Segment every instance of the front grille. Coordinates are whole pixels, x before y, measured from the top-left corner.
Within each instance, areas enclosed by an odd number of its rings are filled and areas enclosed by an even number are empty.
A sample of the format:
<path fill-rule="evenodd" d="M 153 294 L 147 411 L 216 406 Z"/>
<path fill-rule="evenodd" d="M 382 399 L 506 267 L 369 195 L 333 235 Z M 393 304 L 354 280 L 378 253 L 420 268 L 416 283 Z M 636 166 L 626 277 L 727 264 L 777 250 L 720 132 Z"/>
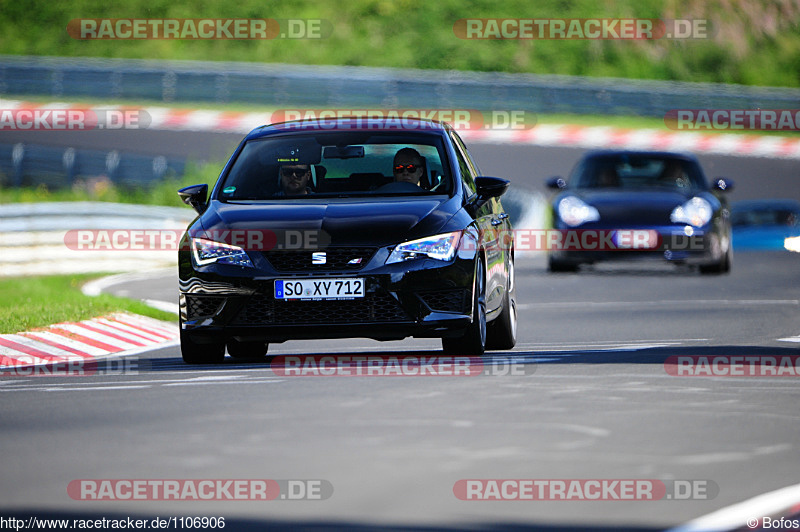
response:
<path fill-rule="evenodd" d="M 419 292 L 419 297 L 432 311 L 447 312 L 463 313 L 467 312 L 469 299 L 468 300 L 469 291 L 464 289 L 459 289 L 455 290 L 442 290 Z"/>
<path fill-rule="evenodd" d="M 263 252 L 264 256 L 278 272 L 292 272 L 311 271 L 309 272 L 344 270 L 358 270 L 364 267 L 376 252 L 376 248 L 370 247 L 332 247 L 322 250 L 315 251 L 307 250 L 274 250 Z M 326 256 L 326 264 L 312 264 L 312 253 L 324 252 Z"/>
<path fill-rule="evenodd" d="M 186 295 L 186 305 L 187 319 L 192 320 L 215 315 L 226 298 L 220 297 L 208 296 Z"/>
<path fill-rule="evenodd" d="M 409 317 L 396 300 L 387 293 L 368 293 L 366 297 L 350 300 L 304 301 L 291 301 L 276 300 L 272 297 L 261 294 L 253 295 L 234 320 L 234 325 L 293 325 L 316 324 L 345 324 L 379 322 L 391 322 L 410 321 Z"/>

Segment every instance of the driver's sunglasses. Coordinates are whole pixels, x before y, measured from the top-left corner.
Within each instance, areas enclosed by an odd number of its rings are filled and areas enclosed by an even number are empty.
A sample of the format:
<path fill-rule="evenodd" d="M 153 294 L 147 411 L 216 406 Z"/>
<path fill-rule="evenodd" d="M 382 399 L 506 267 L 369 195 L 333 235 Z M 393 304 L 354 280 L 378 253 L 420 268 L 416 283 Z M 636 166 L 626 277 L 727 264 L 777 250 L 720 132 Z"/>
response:
<path fill-rule="evenodd" d="M 403 164 L 394 166 L 394 171 L 397 173 L 402 173 L 405 169 L 408 173 L 412 173 L 416 172 L 419 167 L 421 166 L 414 164 L 401 165 Z"/>
<path fill-rule="evenodd" d="M 298 177 L 302 177 L 310 171 L 308 169 L 304 169 L 282 168 L 282 175 L 285 177 L 289 177 L 293 176 Z"/>

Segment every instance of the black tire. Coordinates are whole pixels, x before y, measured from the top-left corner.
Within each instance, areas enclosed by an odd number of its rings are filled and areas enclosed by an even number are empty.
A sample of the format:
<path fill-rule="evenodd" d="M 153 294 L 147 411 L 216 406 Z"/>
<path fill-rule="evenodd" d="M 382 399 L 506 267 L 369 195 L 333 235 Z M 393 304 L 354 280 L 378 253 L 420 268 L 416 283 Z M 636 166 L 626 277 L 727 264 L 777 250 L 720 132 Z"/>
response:
<path fill-rule="evenodd" d="M 442 338 L 442 347 L 445 354 L 452 356 L 483 356 L 486 348 L 487 327 L 486 318 L 485 275 L 485 271 L 482 258 L 479 257 L 476 272 L 473 305 L 473 320 L 462 336 L 450 338 Z"/>
<path fill-rule="evenodd" d="M 516 286 L 514 276 L 514 262 L 512 258 L 509 264 L 509 283 L 504 297 L 503 308 L 500 315 L 488 324 L 486 347 L 490 349 L 503 350 L 512 349 L 516 343 L 517 319 L 516 301 L 515 294 Z"/>
<path fill-rule="evenodd" d="M 228 353 L 233 357 L 239 359 L 262 359 L 266 356 L 268 349 L 268 344 L 264 342 L 240 341 L 231 338 L 227 344 Z"/>
<path fill-rule="evenodd" d="M 225 350 L 225 343 L 196 343 L 186 331 L 181 330 L 180 335 L 181 351 L 183 360 L 189 364 L 211 364 L 220 363 L 224 360 Z"/>
<path fill-rule="evenodd" d="M 579 264 L 574 263 L 559 261 L 548 257 L 548 271 L 552 273 L 573 273 L 579 271 Z"/>
<path fill-rule="evenodd" d="M 733 252 L 730 244 L 726 252 L 717 264 L 706 266 L 700 266 L 699 270 L 701 274 L 709 274 L 716 275 L 729 273 L 731 269 Z"/>

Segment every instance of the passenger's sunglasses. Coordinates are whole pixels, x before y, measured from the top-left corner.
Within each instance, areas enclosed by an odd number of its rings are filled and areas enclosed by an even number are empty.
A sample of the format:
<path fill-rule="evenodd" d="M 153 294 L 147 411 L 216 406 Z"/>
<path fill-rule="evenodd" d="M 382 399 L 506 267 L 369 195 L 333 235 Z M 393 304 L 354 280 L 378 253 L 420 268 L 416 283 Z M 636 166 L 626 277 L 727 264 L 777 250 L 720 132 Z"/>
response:
<path fill-rule="evenodd" d="M 302 177 L 310 171 L 307 169 L 300 169 L 282 168 L 282 175 L 285 177 L 292 177 L 290 176 Z"/>
<path fill-rule="evenodd" d="M 394 166 L 394 172 L 397 173 L 401 173 L 405 170 L 409 173 L 413 173 L 417 171 L 417 170 L 421 166 L 414 164 L 401 165 L 403 164 L 399 165 Z"/>

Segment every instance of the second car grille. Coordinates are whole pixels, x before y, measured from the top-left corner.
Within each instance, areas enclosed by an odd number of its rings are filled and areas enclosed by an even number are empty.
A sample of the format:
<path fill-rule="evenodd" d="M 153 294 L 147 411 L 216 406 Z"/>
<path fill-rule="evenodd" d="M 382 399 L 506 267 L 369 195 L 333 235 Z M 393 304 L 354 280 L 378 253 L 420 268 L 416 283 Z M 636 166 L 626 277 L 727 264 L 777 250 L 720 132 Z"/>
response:
<path fill-rule="evenodd" d="M 377 249 L 372 247 L 330 247 L 319 251 L 303 250 L 274 250 L 262 252 L 264 256 L 277 271 L 283 272 L 351 270 L 361 269 L 372 257 Z M 325 263 L 313 264 L 313 255 L 317 253 L 325 253 Z"/>
<path fill-rule="evenodd" d="M 283 325 L 360 323 L 409 321 L 409 317 L 394 298 L 385 293 L 370 293 L 366 297 L 349 300 L 307 301 L 282 301 L 260 294 L 253 295 L 232 323 L 239 325 Z"/>

